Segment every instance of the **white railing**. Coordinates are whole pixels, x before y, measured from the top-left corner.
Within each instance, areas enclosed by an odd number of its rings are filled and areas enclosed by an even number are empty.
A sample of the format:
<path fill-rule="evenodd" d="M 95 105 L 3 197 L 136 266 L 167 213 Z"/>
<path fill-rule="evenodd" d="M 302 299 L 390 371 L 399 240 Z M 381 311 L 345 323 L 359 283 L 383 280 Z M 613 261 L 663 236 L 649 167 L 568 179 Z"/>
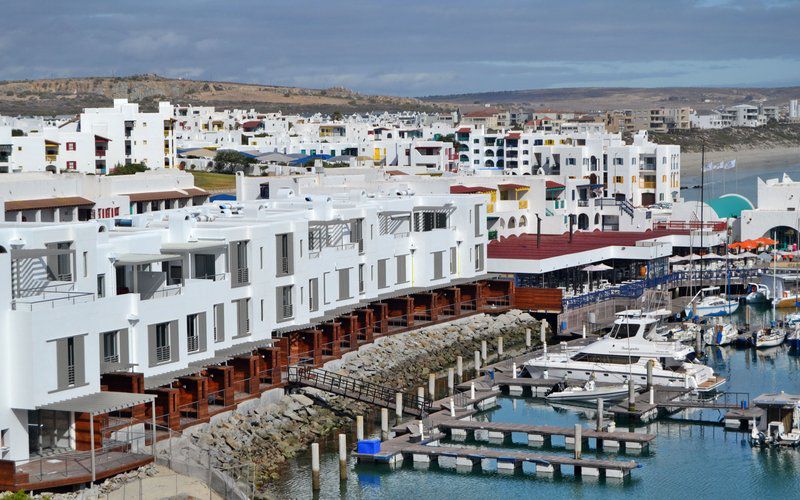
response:
<path fill-rule="evenodd" d="M 120 358 L 118 354 L 114 354 L 112 355 L 104 356 L 103 361 L 107 363 L 119 363 Z"/>
<path fill-rule="evenodd" d="M 216 281 L 224 281 L 227 277 L 227 273 L 220 273 L 216 274 L 211 274 L 207 275 L 197 276 L 193 279 L 200 279 Z"/>
<path fill-rule="evenodd" d="M 280 257 L 279 260 L 279 264 L 280 268 L 279 269 L 282 274 L 289 274 L 289 261 L 288 257 Z"/>
<path fill-rule="evenodd" d="M 410 232 L 399 232 L 395 233 L 392 233 L 394 238 L 398 239 L 401 238 L 405 238 L 410 236 Z"/>
<path fill-rule="evenodd" d="M 175 286 L 162 288 L 154 291 L 151 293 L 140 293 L 141 300 L 146 300 L 176 296 L 181 294 L 182 286 L 178 285 Z"/>
<path fill-rule="evenodd" d="M 90 292 L 82 292 L 51 290 L 42 290 L 37 292 L 39 294 L 18 298 L 12 301 L 12 309 L 17 310 L 29 310 L 27 311 L 40 310 L 46 308 L 52 308 L 63 305 L 71 305 L 90 302 L 95 299 L 95 295 Z M 20 293 L 25 292 L 22 289 Z"/>

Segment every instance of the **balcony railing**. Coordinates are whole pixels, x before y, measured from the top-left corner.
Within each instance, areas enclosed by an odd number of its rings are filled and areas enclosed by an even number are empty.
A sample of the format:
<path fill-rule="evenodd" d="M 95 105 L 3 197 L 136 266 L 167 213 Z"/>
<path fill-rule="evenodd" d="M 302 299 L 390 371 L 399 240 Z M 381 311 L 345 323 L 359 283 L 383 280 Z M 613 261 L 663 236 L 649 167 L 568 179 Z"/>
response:
<path fill-rule="evenodd" d="M 240 268 L 236 270 L 235 277 L 235 284 L 245 284 L 249 283 L 249 268 Z"/>
<path fill-rule="evenodd" d="M 95 297 L 94 293 L 88 292 L 83 292 L 52 290 L 31 290 L 30 292 L 36 294 L 17 298 L 12 303 L 12 309 L 17 310 L 25 310 L 32 311 L 44 308 L 52 308 L 63 305 L 71 305 L 93 301 Z M 24 294 L 26 290 L 20 290 L 19 293 Z"/>
<path fill-rule="evenodd" d="M 95 152 L 95 156 L 98 157 L 105 157 L 106 155 L 106 150 L 104 149 L 96 149 Z"/>
<path fill-rule="evenodd" d="M 290 270 L 289 263 L 289 258 L 287 257 L 279 257 L 278 259 L 279 265 L 279 269 L 280 273 L 285 274 L 289 274 Z"/>
<path fill-rule="evenodd" d="M 75 385 L 76 378 L 75 373 L 75 366 L 73 365 L 68 365 L 67 368 L 67 381 L 68 385 L 72 386 Z"/>
<path fill-rule="evenodd" d="M 640 188 L 645 189 L 655 189 L 656 187 L 656 182 L 654 181 L 640 181 Z"/>
<path fill-rule="evenodd" d="M 119 354 L 110 354 L 112 355 L 107 355 L 103 357 L 103 361 L 106 363 L 119 363 L 120 359 Z"/>
<path fill-rule="evenodd" d="M 156 290 L 152 292 L 140 292 L 141 300 L 147 300 L 163 298 L 167 297 L 180 295 L 182 290 L 182 286 L 178 285 L 173 286 L 161 288 Z"/>
<path fill-rule="evenodd" d="M 215 281 L 223 281 L 227 278 L 227 273 L 220 273 L 216 274 L 210 274 L 206 275 L 196 276 L 195 279 L 201 279 Z"/>
<path fill-rule="evenodd" d="M 293 305 L 291 304 L 283 304 L 282 307 L 282 318 L 286 319 L 288 318 L 292 318 L 293 316 Z"/>
<path fill-rule="evenodd" d="M 528 209 L 529 204 L 527 200 L 519 200 L 519 209 Z"/>
<path fill-rule="evenodd" d="M 163 346 L 156 346 L 156 360 L 158 363 L 167 362 L 171 360 L 170 345 L 165 345 Z"/>
<path fill-rule="evenodd" d="M 190 353 L 198 352 L 200 349 L 200 340 L 199 336 L 196 335 L 192 336 L 187 336 L 187 351 Z"/>

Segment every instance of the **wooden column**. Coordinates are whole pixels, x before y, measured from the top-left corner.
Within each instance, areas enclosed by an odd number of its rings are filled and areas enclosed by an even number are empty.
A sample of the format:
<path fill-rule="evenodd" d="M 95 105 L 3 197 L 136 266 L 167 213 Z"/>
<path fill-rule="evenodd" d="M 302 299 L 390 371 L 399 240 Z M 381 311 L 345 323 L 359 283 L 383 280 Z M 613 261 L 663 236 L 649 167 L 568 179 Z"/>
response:
<path fill-rule="evenodd" d="M 245 392 L 249 394 L 257 394 L 260 390 L 260 386 L 257 374 L 258 357 L 252 354 L 248 355 L 242 355 L 234 358 L 229 362 L 234 368 L 234 383 Z"/>
<path fill-rule="evenodd" d="M 388 304 L 384 302 L 380 302 L 378 303 L 373 303 L 369 305 L 369 309 L 373 312 L 374 324 L 374 330 L 373 332 L 374 336 L 381 336 L 388 333 Z"/>
<path fill-rule="evenodd" d="M 90 429 L 90 423 L 91 415 L 88 413 L 80 413 L 76 412 L 74 415 L 75 425 L 75 447 L 76 451 L 87 451 L 91 450 L 91 443 L 92 441 Z M 102 428 L 105 426 L 102 424 L 103 416 L 95 416 L 95 420 L 93 428 L 94 434 L 94 441 L 95 449 L 102 448 Z"/>
<path fill-rule="evenodd" d="M 356 327 L 357 335 L 356 339 L 358 344 L 370 343 L 374 340 L 375 326 L 375 310 L 370 308 L 366 308 L 355 311 L 357 319 Z"/>
<path fill-rule="evenodd" d="M 202 376 L 187 376 L 178 378 L 177 384 L 180 391 L 179 396 L 179 408 L 182 412 L 184 417 L 194 418 L 198 420 L 203 420 L 208 418 L 208 380 Z"/>
<path fill-rule="evenodd" d="M 339 321 L 334 321 L 330 322 L 327 322 L 321 325 L 320 346 L 321 351 L 320 356 L 332 356 L 333 358 L 337 358 L 341 357 L 341 340 L 342 326 Z M 322 346 L 326 349 L 323 353 Z"/>
<path fill-rule="evenodd" d="M 117 372 L 113 373 L 101 374 L 101 385 L 105 387 L 103 390 L 115 392 L 123 392 L 137 394 L 144 394 L 144 377 L 142 373 L 128 372 Z M 143 404 L 134 406 L 120 412 L 122 415 L 127 416 L 135 420 L 141 420 L 145 418 L 146 410 L 147 405 Z"/>
<path fill-rule="evenodd" d="M 272 385 L 278 385 L 281 381 L 281 367 L 280 363 L 281 351 L 280 347 L 264 347 L 258 349 L 259 363 L 259 376 L 261 383 Z"/>
<path fill-rule="evenodd" d="M 343 353 L 355 349 L 358 345 L 358 331 L 359 325 L 358 316 L 353 313 L 338 318 L 341 325 L 340 347 Z"/>
<path fill-rule="evenodd" d="M 179 389 L 170 387 L 161 387 L 156 389 L 146 390 L 145 393 L 156 395 L 156 404 L 155 402 L 157 416 L 164 418 L 165 422 L 160 423 L 159 425 L 165 425 L 174 430 L 180 430 L 180 416 L 178 412 Z M 151 411 L 148 404 L 147 412 Z"/>

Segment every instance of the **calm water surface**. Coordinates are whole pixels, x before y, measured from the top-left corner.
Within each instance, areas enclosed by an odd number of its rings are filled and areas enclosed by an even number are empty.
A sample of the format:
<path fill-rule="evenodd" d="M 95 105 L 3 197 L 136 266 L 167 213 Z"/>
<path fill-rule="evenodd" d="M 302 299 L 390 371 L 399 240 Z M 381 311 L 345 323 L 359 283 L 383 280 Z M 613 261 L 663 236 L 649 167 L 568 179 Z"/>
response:
<path fill-rule="evenodd" d="M 620 483 L 601 481 L 590 482 L 572 478 L 570 471 L 561 478 L 550 479 L 520 474 L 510 476 L 484 472 L 460 473 L 438 469 L 434 464 L 427 470 L 416 470 L 408 460 L 401 469 L 390 471 L 385 466 L 351 465 L 349 477 L 341 491 L 338 478 L 338 462 L 332 446 L 322 457 L 322 491 L 318 498 L 376 499 L 488 499 L 545 497 L 595 499 L 620 498 L 800 498 L 800 450 L 755 450 L 749 445 L 745 434 L 727 431 L 716 425 L 700 425 L 694 421 L 719 421 L 723 413 L 716 410 L 695 410 L 637 428 L 637 432 L 650 432 L 658 437 L 648 453 L 637 456 L 598 453 L 584 449 L 584 455 L 623 460 L 633 458 L 642 465 L 628 480 Z M 785 346 L 765 351 L 730 348 L 708 348 L 706 361 L 720 374 L 728 379 L 726 389 L 730 391 L 749 392 L 751 396 L 774 391 L 800 392 L 800 358 L 791 355 Z M 594 409 L 552 407 L 538 400 L 504 397 L 499 400 L 499 407 L 481 414 L 479 418 L 492 421 L 567 426 L 580 422 L 586 426 L 593 425 Z M 282 498 L 311 498 L 309 458 L 306 454 L 291 462 L 285 469 L 276 493 Z M 532 450 L 521 444 L 498 445 L 468 442 L 458 446 Z M 558 442 L 555 447 L 544 452 L 557 454 L 568 453 Z M 769 310 L 759 309 L 751 313 L 751 321 L 759 314 L 769 315 Z"/>

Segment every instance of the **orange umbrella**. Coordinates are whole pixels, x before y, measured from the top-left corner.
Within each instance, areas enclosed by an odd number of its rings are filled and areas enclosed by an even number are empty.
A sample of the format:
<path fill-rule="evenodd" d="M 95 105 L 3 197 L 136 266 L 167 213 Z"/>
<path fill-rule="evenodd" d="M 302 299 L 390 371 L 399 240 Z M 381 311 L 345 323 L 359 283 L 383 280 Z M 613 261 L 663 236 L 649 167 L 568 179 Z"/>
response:
<path fill-rule="evenodd" d="M 734 242 L 736 243 L 729 244 L 728 247 L 730 249 L 740 249 L 742 248 L 742 244 L 739 242 Z"/>
<path fill-rule="evenodd" d="M 759 243 L 753 240 L 746 240 L 739 243 L 741 249 L 750 250 L 756 249 L 759 245 Z"/>
<path fill-rule="evenodd" d="M 753 240 L 759 244 L 764 245 L 774 245 L 778 242 L 777 241 L 767 237 L 763 237 Z"/>

